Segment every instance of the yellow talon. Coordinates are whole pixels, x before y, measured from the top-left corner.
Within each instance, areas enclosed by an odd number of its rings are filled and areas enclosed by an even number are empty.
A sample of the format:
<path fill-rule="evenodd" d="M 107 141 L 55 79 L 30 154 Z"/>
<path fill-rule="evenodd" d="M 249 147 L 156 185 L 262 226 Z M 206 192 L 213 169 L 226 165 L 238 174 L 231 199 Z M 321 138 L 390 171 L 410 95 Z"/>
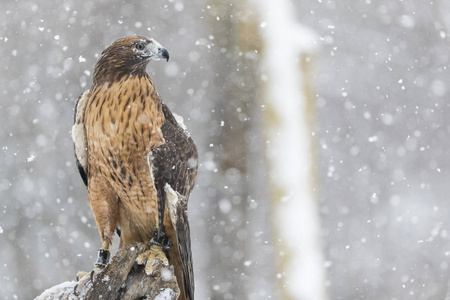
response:
<path fill-rule="evenodd" d="M 78 295 L 79 291 L 83 289 L 84 286 L 90 282 L 90 272 L 79 271 L 76 276 L 77 282 L 77 283 L 74 288 L 74 294 L 77 295 Z"/>
<path fill-rule="evenodd" d="M 76 277 L 77 277 L 77 281 L 79 281 L 83 278 L 90 275 L 90 272 L 78 271 Z"/>
<path fill-rule="evenodd" d="M 146 251 L 142 253 L 138 256 L 136 260 L 137 264 L 141 265 L 145 263 L 145 273 L 148 275 L 154 275 L 155 267 L 161 262 L 164 266 L 168 266 L 169 264 L 168 260 L 166 256 L 161 247 L 156 245 L 152 245 L 149 250 Z"/>
<path fill-rule="evenodd" d="M 87 272 L 81 271 L 77 272 L 77 282 L 78 282 L 74 289 L 74 293 L 76 294 L 78 290 L 81 290 L 84 286 L 86 284 L 90 282 L 91 283 L 92 283 L 94 278 L 103 268 L 99 267 L 96 266 L 91 272 Z"/>

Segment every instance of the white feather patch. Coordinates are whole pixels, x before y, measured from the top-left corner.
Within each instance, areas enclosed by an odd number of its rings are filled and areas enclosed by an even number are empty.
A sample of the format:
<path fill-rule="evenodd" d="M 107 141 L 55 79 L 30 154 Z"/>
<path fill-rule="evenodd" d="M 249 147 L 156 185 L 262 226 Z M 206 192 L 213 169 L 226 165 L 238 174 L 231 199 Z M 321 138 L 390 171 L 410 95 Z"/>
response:
<path fill-rule="evenodd" d="M 167 182 L 164 187 L 164 190 L 167 196 L 168 203 L 172 205 L 176 206 L 178 201 L 178 196 L 177 194 Z"/>
<path fill-rule="evenodd" d="M 164 187 L 164 190 L 166 194 L 167 198 L 167 204 L 172 223 L 174 227 L 175 228 L 176 228 L 177 216 L 177 207 L 178 201 L 179 201 L 177 192 L 173 190 L 171 186 L 167 183 L 166 183 Z"/>
<path fill-rule="evenodd" d="M 88 168 L 87 167 L 87 139 L 84 125 L 83 120 L 84 112 L 88 98 L 89 90 L 86 90 L 81 96 L 77 104 L 77 112 L 75 118 L 75 123 L 72 127 L 72 139 L 75 145 L 75 154 L 79 162 L 84 169 Z"/>
<path fill-rule="evenodd" d="M 174 117 L 178 124 L 182 129 L 187 130 L 187 128 L 185 124 L 184 125 L 184 121 L 183 117 L 175 113 L 172 113 Z"/>

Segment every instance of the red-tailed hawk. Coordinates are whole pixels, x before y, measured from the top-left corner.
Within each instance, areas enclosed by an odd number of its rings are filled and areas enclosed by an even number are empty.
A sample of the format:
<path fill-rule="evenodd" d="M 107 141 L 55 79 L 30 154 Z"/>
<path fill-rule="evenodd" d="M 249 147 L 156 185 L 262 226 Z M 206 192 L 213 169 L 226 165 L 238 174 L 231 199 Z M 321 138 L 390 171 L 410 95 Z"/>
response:
<path fill-rule="evenodd" d="M 120 235 L 120 247 L 132 243 L 140 242 L 149 243 L 149 250 L 138 257 L 138 263 L 147 263 L 145 270 L 151 274 L 153 262 L 157 257 L 168 263 L 165 253 L 174 267 L 181 294 L 179 299 L 194 299 L 194 284 L 189 227 L 187 215 L 187 202 L 194 185 L 197 169 L 197 149 L 189 135 L 161 99 L 150 77 L 146 72 L 147 63 L 152 60 L 169 59 L 169 52 L 153 39 L 141 36 L 130 36 L 116 40 L 103 52 L 94 69 L 93 85 L 78 98 L 75 113 L 75 122 L 72 131 L 78 168 L 88 191 L 88 197 L 101 238 L 101 247 L 96 265 L 96 269 L 105 266 L 109 259 L 109 251 L 116 229 Z"/>

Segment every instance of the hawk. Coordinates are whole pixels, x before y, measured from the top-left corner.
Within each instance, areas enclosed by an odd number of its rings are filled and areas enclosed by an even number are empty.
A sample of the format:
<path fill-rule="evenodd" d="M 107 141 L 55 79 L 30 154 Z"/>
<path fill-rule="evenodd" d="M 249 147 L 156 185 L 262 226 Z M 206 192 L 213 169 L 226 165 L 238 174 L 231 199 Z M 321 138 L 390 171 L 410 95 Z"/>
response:
<path fill-rule="evenodd" d="M 174 267 L 176 277 L 181 292 L 180 299 L 194 299 L 194 284 L 189 225 L 187 215 L 187 203 L 195 182 L 197 171 L 197 148 L 184 126 L 162 101 L 151 79 L 145 70 L 147 65 L 151 60 L 169 59 L 169 53 L 156 40 L 142 36 L 128 36 L 117 40 L 103 51 L 94 69 L 92 86 L 79 97 L 75 110 L 75 120 L 72 130 L 77 165 L 83 180 L 87 187 L 88 199 L 94 215 L 101 239 L 101 247 L 94 270 L 98 270 L 105 266 L 109 259 L 109 250 L 116 230 L 120 237 L 119 247 L 136 242 L 148 243 L 148 250 L 136 259 L 139 264 L 146 264 L 145 271 L 151 275 L 153 262 L 159 257 L 165 264 L 171 263 Z"/>

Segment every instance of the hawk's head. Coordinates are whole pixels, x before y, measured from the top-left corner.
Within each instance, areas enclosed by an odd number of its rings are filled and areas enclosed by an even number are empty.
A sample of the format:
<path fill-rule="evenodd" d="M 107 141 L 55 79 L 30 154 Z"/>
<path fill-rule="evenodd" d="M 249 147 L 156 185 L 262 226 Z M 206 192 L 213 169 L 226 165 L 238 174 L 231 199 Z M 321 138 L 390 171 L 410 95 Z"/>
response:
<path fill-rule="evenodd" d="M 118 80 L 125 75 L 137 75 L 141 73 L 145 73 L 145 68 L 150 60 L 160 60 L 161 58 L 169 60 L 169 52 L 159 43 L 156 40 L 142 36 L 127 36 L 119 39 L 115 41 L 107 48 L 103 51 L 101 56 L 94 69 L 94 82 L 98 84 L 108 81 Z"/>

